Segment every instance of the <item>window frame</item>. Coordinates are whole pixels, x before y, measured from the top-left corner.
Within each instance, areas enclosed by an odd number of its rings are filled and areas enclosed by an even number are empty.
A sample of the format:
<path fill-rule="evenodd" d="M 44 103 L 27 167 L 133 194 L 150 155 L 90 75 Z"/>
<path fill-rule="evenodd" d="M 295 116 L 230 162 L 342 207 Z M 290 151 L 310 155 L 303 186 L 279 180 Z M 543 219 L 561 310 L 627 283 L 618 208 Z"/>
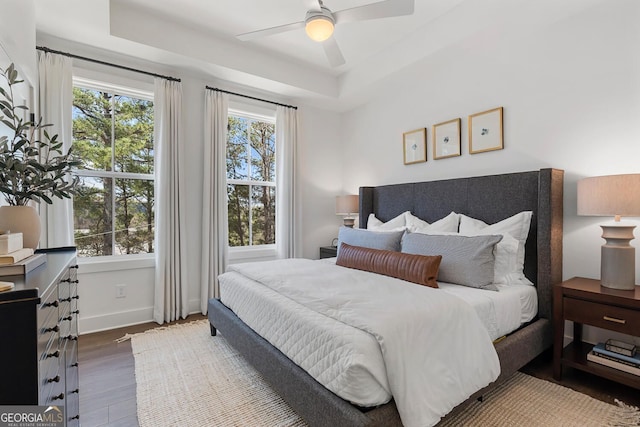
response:
<path fill-rule="evenodd" d="M 112 83 L 105 80 L 110 80 L 107 74 L 82 70 L 78 72 L 74 69 L 72 80 L 72 87 L 91 90 L 97 90 L 109 93 L 116 96 L 120 95 L 155 102 L 152 86 L 143 82 L 136 82 L 129 79 L 117 78 L 121 83 Z M 95 264 L 99 271 L 111 271 L 109 265 L 113 262 L 133 262 L 138 267 L 141 261 L 147 268 L 155 264 L 155 249 L 153 253 L 120 254 L 89 256 L 77 256 L 78 264 Z M 153 181 L 155 189 L 156 163 L 154 154 L 153 174 L 145 174 L 107 170 L 74 169 L 71 173 L 75 176 L 93 178 L 110 178 L 114 186 L 117 179 L 132 179 Z M 115 141 L 112 141 L 111 158 L 112 169 L 115 169 Z M 114 228 L 115 226 L 115 219 L 116 201 L 114 197 L 111 202 L 111 208 L 114 215 Z M 154 229 L 157 219 L 154 212 Z M 114 237 L 112 246 L 115 247 L 116 242 Z M 97 263 L 107 268 L 99 268 Z M 156 239 L 154 234 L 154 249 Z M 154 152 L 155 150 L 155 139 L 154 141 Z"/>
<path fill-rule="evenodd" d="M 273 258 L 276 254 L 276 243 L 259 245 L 230 246 L 227 237 L 227 244 L 230 261 L 245 259 Z M 228 117 L 232 116 L 273 124 L 275 130 L 276 120 L 275 111 L 253 108 L 248 105 L 235 105 L 228 108 Z M 250 242 L 253 238 L 252 231 L 251 186 L 266 186 L 275 188 L 277 193 L 277 188 L 276 181 L 259 181 L 251 179 L 251 157 L 248 158 L 248 178 L 243 180 L 226 178 L 226 183 L 236 185 L 245 185 L 249 186 L 249 198 L 250 204 L 249 210 L 250 214 L 249 221 L 249 232 Z M 274 147 L 275 156 L 277 166 L 277 149 Z M 277 205 L 274 221 L 277 222 Z M 250 144 L 248 139 L 247 145 Z M 229 193 L 227 190 L 227 198 Z"/>

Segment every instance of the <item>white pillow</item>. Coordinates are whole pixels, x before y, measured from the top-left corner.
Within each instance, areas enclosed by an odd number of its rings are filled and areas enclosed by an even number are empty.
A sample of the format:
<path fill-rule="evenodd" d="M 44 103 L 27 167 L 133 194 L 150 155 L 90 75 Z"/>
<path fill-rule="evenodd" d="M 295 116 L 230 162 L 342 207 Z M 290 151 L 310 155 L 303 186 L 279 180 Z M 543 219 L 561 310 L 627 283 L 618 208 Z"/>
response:
<path fill-rule="evenodd" d="M 413 215 L 409 212 L 406 212 L 406 226 L 409 231 L 414 233 L 431 234 L 437 234 L 443 232 L 458 232 L 459 219 L 459 215 L 454 212 L 452 212 L 445 217 L 430 224 L 427 222 Z"/>
<path fill-rule="evenodd" d="M 525 244 L 529 231 L 532 214 L 532 211 L 524 211 L 506 219 L 494 224 L 488 225 L 482 221 L 460 214 L 460 234 L 470 236 L 474 235 L 499 234 L 503 235 L 503 240 L 497 245 L 496 256 L 496 273 L 495 277 L 496 283 L 504 283 L 508 284 L 517 283 L 533 285 L 524 275 Z M 513 239 L 517 242 L 517 249 L 514 254 L 514 244 Z M 497 267 L 499 263 L 500 267 L 499 272 Z"/>
<path fill-rule="evenodd" d="M 368 217 L 367 227 L 368 230 L 383 231 L 397 231 L 404 230 L 406 225 L 406 216 L 409 212 L 407 211 L 384 223 L 377 218 L 375 216 L 372 212 Z"/>

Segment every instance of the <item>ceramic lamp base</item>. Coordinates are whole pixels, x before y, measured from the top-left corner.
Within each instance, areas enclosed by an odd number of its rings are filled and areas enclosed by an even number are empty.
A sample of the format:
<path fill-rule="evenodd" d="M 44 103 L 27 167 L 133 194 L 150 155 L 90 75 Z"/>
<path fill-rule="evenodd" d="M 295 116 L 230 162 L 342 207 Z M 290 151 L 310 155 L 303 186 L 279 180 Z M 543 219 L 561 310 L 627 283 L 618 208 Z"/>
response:
<path fill-rule="evenodd" d="M 603 232 L 602 237 L 607 241 L 601 248 L 601 286 L 609 288 L 623 290 L 635 290 L 635 248 L 629 244 L 634 237 L 633 232 L 635 226 L 617 225 L 602 225 Z"/>
<path fill-rule="evenodd" d="M 344 218 L 343 223 L 345 227 L 353 228 L 355 223 L 355 218 Z"/>

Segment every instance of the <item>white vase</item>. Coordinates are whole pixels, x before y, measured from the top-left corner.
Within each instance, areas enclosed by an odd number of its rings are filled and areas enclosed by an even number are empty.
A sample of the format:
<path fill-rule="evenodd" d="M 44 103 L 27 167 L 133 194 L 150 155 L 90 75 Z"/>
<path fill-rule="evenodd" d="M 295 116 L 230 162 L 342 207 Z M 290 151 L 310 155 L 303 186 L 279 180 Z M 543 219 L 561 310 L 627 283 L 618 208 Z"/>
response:
<path fill-rule="evenodd" d="M 23 247 L 36 249 L 38 247 L 41 230 L 40 219 L 37 210 L 31 206 L 0 206 L 0 230 L 8 230 L 13 233 L 19 232 L 23 233 Z"/>

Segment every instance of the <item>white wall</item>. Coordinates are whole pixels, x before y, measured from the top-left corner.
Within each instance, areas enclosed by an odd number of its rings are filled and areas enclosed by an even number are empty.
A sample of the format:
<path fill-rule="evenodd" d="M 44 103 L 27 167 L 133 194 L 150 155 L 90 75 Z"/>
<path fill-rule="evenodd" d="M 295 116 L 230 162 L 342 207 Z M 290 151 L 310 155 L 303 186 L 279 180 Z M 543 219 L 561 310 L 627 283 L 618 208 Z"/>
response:
<path fill-rule="evenodd" d="M 613 0 L 529 34 L 487 34 L 438 53 L 409 67 L 380 83 L 377 98 L 343 116 L 342 138 L 350 167 L 344 169 L 344 187 L 353 192 L 360 186 L 501 173 L 551 167 L 565 170 L 564 203 L 564 279 L 579 276 L 598 278 L 599 274 L 602 218 L 576 217 L 576 181 L 585 176 L 640 172 L 640 125 L 640 48 L 640 2 L 633 0 Z M 433 161 L 430 151 L 428 163 L 404 166 L 402 159 L 402 132 L 426 126 L 429 132 L 427 149 L 431 150 L 431 125 L 458 117 L 462 118 L 462 157 Z M 505 150 L 468 155 L 466 116 L 498 106 L 504 106 Z M 594 330 L 586 331 L 586 339 L 595 340 Z M 636 264 L 640 267 L 640 251 L 636 251 Z M 636 268 L 637 283 L 640 283 L 640 268 Z"/>
<path fill-rule="evenodd" d="M 37 72 L 35 46 L 36 17 L 35 14 L 35 0 L 0 0 L 0 7 L 3 17 L 0 27 L 0 47 L 2 47 L 20 71 L 21 77 L 25 78 L 31 86 L 35 87 L 37 83 Z"/>

